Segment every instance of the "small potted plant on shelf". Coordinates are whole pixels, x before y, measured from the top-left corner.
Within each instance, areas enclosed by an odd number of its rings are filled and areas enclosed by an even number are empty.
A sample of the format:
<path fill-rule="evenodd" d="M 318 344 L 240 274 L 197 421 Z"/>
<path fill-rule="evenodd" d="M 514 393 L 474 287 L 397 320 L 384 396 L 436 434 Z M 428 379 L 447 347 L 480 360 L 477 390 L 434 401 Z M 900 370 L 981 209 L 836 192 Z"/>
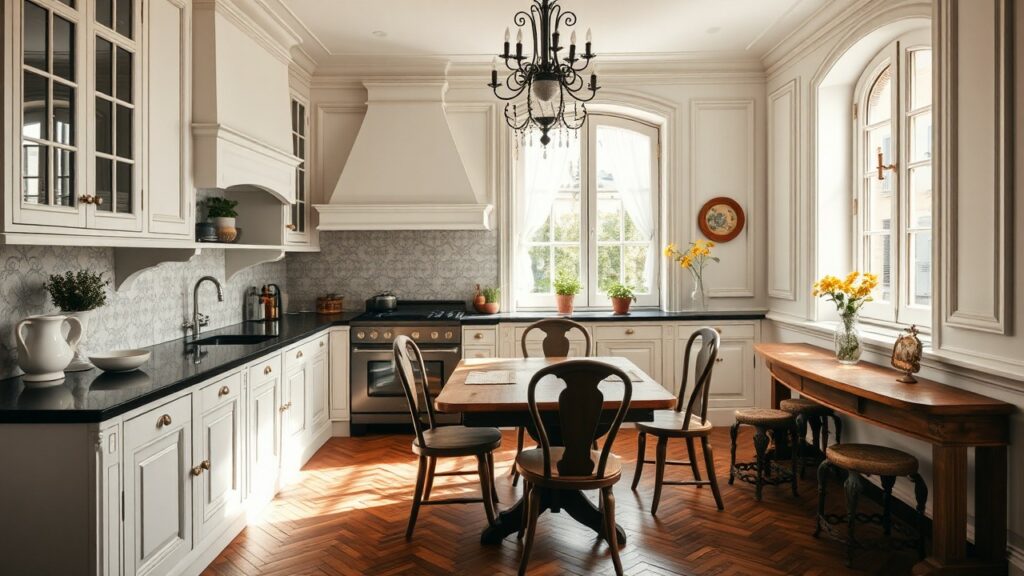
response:
<path fill-rule="evenodd" d="M 554 288 L 556 296 L 556 304 L 558 313 L 566 315 L 572 314 L 573 310 L 574 297 L 581 291 L 582 286 L 579 280 L 576 276 L 565 273 L 560 273 L 554 280 Z"/>
<path fill-rule="evenodd" d="M 636 301 L 633 288 L 630 286 L 617 282 L 610 285 L 607 290 L 607 294 L 611 300 L 614 315 L 625 315 L 629 314 L 629 310 L 632 303 Z"/>
<path fill-rule="evenodd" d="M 208 220 L 212 222 L 215 227 L 218 241 L 227 243 L 234 242 L 237 238 L 238 234 L 238 230 L 236 226 L 236 218 L 238 215 L 235 209 L 239 202 L 221 197 L 210 197 L 205 200 Z"/>
<path fill-rule="evenodd" d="M 42 287 L 49 292 L 53 305 L 68 315 L 78 319 L 82 328 L 82 337 L 85 336 L 93 310 L 105 305 L 107 301 L 106 288 L 109 284 L 109 280 L 104 279 L 102 274 L 84 270 L 73 273 L 69 271 L 62 275 L 52 274 Z M 92 368 L 80 339 L 74 350 L 74 359 L 65 371 L 80 371 Z"/>
<path fill-rule="evenodd" d="M 495 314 L 499 312 L 500 308 L 499 299 L 500 301 L 500 289 L 495 287 L 486 287 L 481 290 L 481 293 L 484 298 L 484 302 L 481 306 L 481 312 L 485 314 Z"/>

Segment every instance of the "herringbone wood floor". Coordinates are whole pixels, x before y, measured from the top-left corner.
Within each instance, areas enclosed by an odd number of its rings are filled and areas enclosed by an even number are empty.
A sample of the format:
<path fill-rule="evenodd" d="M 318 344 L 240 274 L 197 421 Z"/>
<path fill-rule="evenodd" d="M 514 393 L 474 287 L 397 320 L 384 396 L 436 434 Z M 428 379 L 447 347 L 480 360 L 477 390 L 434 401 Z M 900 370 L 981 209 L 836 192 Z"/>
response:
<path fill-rule="evenodd" d="M 413 542 L 404 539 L 416 469 L 408 435 L 332 438 L 308 463 L 297 482 L 283 490 L 261 518 L 243 531 L 203 574 L 210 576 L 291 575 L 426 575 L 451 574 L 488 576 L 516 574 L 521 546 L 513 534 L 499 546 L 482 546 L 478 540 L 486 521 L 480 504 L 426 507 L 421 510 Z M 823 536 L 819 541 L 811 536 L 817 492 L 812 469 L 800 486 L 801 496 L 793 499 L 787 487 L 766 487 L 764 502 L 756 503 L 751 485 L 726 483 L 729 453 L 728 430 L 718 428 L 712 438 L 726 511 L 717 511 L 709 488 L 665 486 L 658 518 L 649 514 L 654 467 L 647 464 L 637 493 L 630 490 L 636 446 L 635 431 L 623 429 L 614 450 L 629 463 L 616 490 L 617 519 L 630 538 L 621 555 L 627 575 L 701 574 L 769 575 L 784 574 L 906 574 L 916 559 L 912 552 L 860 552 L 853 571 L 844 567 L 844 546 Z M 612 567 L 606 544 L 564 514 L 542 515 L 530 564 L 532 574 L 611 574 Z M 507 432 L 501 449 L 496 455 L 500 507 L 509 507 L 521 492 L 511 486 L 507 472 L 516 441 L 512 432 Z M 473 476 L 438 477 L 432 498 L 478 490 Z M 839 483 L 831 491 L 830 510 L 841 513 L 845 505 Z M 685 459 L 685 442 L 670 443 L 669 459 Z M 739 460 L 752 456 L 751 438 L 740 436 Z M 689 468 L 669 467 L 666 477 L 689 478 Z M 454 469 L 454 461 L 440 461 L 438 471 Z M 861 509 L 875 513 L 878 508 L 869 502 Z M 461 467 L 472 470 L 476 463 L 466 460 Z M 648 444 L 649 458 L 653 458 L 653 441 Z"/>

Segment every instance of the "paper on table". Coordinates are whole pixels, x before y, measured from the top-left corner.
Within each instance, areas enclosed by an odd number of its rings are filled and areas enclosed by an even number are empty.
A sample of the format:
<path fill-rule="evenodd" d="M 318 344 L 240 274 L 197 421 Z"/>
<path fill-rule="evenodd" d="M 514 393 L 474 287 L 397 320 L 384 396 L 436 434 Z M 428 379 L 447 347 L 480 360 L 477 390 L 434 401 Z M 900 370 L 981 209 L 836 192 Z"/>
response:
<path fill-rule="evenodd" d="M 631 381 L 634 383 L 643 381 L 643 377 L 638 373 L 632 370 L 628 370 L 627 374 Z M 621 382 L 620 378 L 616 376 L 612 376 L 608 378 L 607 377 L 606 381 L 615 382 Z"/>
<path fill-rule="evenodd" d="M 472 371 L 467 375 L 465 383 L 468 385 L 488 385 L 511 384 L 516 384 L 513 370 L 493 370 L 491 371 Z"/>

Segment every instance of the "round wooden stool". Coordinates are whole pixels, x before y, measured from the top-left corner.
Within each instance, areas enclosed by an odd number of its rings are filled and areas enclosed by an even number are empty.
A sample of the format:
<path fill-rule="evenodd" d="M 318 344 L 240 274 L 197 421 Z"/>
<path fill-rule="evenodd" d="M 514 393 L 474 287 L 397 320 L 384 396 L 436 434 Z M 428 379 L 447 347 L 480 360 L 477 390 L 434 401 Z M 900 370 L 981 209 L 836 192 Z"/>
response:
<path fill-rule="evenodd" d="M 832 409 L 806 398 L 783 399 L 780 403 L 780 409 L 795 415 L 801 449 L 801 457 L 799 461 L 799 474 L 802 479 L 805 473 L 805 468 L 808 463 L 816 467 L 825 458 L 824 454 L 829 441 L 829 419 L 832 418 L 835 434 L 835 440 L 837 444 L 841 444 L 842 428 L 842 421 Z M 806 435 L 809 424 L 812 434 L 812 442 L 809 446 L 806 441 Z"/>
<path fill-rule="evenodd" d="M 854 548 L 862 547 L 855 538 L 855 522 L 882 524 L 884 535 L 891 536 L 893 526 L 891 517 L 892 491 L 897 476 L 906 476 L 914 483 L 918 524 L 918 534 L 916 539 L 904 539 L 898 543 L 916 547 L 921 558 L 925 557 L 923 532 L 928 489 L 923 479 L 918 473 L 918 460 L 913 456 L 897 449 L 867 444 L 839 444 L 826 447 L 826 459 L 818 467 L 818 480 L 819 498 L 815 537 L 824 529 L 831 535 L 841 540 L 832 530 L 832 525 L 847 523 L 847 567 L 852 565 Z M 839 469 L 847 472 L 844 486 L 847 499 L 847 514 L 843 516 L 825 514 L 827 476 L 830 469 Z M 881 515 L 857 514 L 859 496 L 863 491 L 863 476 L 880 476 L 883 492 L 883 511 Z"/>
<path fill-rule="evenodd" d="M 797 462 L 799 458 L 799 445 L 797 441 L 797 429 L 795 416 L 788 412 L 772 409 L 744 409 L 735 411 L 736 423 L 730 428 L 731 442 L 731 452 L 729 484 L 732 485 L 737 477 L 741 480 L 755 485 L 755 494 L 758 501 L 762 499 L 762 485 L 779 485 L 791 482 L 793 496 L 797 496 Z M 788 471 L 774 463 L 768 451 L 770 436 L 773 441 L 778 432 L 789 433 L 793 449 L 792 469 Z M 736 453 L 738 432 L 741 425 L 751 426 L 756 430 L 753 439 L 757 459 L 753 462 L 736 463 Z"/>

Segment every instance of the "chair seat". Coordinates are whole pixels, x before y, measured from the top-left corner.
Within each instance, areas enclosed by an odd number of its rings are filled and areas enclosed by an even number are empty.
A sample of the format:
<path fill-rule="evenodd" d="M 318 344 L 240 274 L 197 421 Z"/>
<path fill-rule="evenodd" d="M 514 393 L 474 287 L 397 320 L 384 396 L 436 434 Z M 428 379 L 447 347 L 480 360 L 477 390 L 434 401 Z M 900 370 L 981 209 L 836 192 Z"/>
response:
<path fill-rule="evenodd" d="M 800 397 L 802 398 L 785 399 L 780 402 L 780 410 L 796 415 L 801 414 L 811 416 L 824 416 L 832 414 L 834 412 L 831 408 L 822 405 L 809 399 Z"/>
<path fill-rule="evenodd" d="M 795 418 L 793 414 L 781 410 L 756 408 L 754 409 L 748 409 L 736 410 L 735 415 L 736 421 L 743 424 L 773 428 L 778 427 L 786 427 L 794 424 Z"/>
<path fill-rule="evenodd" d="M 500 431 L 494 428 L 483 428 L 459 426 L 444 426 L 423 431 L 423 435 L 426 446 L 420 446 L 418 438 L 413 440 L 412 448 L 414 453 L 427 456 L 453 456 L 474 455 L 493 451 L 500 447 L 502 437 Z"/>
<path fill-rule="evenodd" d="M 609 453 L 604 478 L 597 478 L 593 475 L 581 476 L 562 476 L 557 469 L 557 463 L 561 460 L 564 453 L 564 447 L 552 446 L 550 449 L 551 475 L 550 479 L 545 478 L 543 458 L 543 450 L 539 448 L 522 451 L 516 459 L 516 467 L 522 477 L 527 481 L 533 484 L 552 487 L 565 486 L 577 489 L 593 489 L 613 485 L 618 481 L 621 475 L 621 459 L 614 454 Z M 600 451 L 591 450 L 591 458 L 594 463 L 595 471 L 600 458 Z"/>
<path fill-rule="evenodd" d="M 672 410 L 660 410 L 654 412 L 654 420 L 649 422 L 638 422 L 636 426 L 638 430 L 657 436 L 676 437 L 697 437 L 710 435 L 713 425 L 708 421 L 703 421 L 699 418 L 691 415 L 687 428 L 683 430 L 683 424 L 685 413 Z"/>
<path fill-rule="evenodd" d="M 913 456 L 900 450 L 882 446 L 866 444 L 838 444 L 827 447 L 826 457 L 829 462 L 843 469 L 868 475 L 887 476 L 907 476 L 918 472 L 918 460 Z"/>

